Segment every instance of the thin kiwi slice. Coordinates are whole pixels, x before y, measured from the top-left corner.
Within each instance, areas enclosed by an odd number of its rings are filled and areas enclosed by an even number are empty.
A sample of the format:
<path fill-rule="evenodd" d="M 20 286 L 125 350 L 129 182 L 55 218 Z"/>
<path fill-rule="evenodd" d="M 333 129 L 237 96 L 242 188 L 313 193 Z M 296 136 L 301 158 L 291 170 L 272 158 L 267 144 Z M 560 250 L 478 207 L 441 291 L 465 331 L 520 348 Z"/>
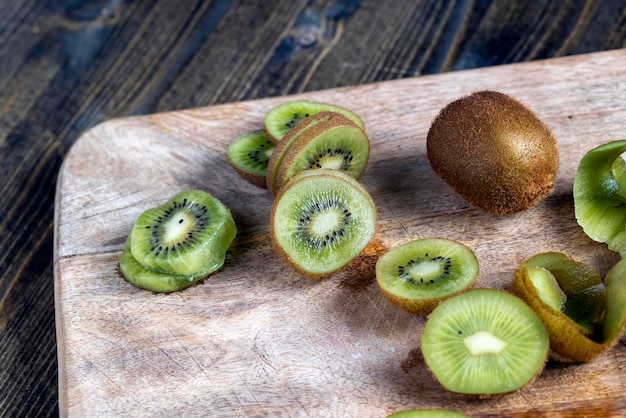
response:
<path fill-rule="evenodd" d="M 580 161 L 576 171 L 573 188 L 573 193 L 576 219 L 583 230 L 591 239 L 607 244 L 609 249 L 620 253 L 621 257 L 626 257 L 626 172 L 621 154 L 626 153 L 626 140 L 617 140 L 599 146 L 587 152 Z"/>
<path fill-rule="evenodd" d="M 347 265 L 362 252 L 375 234 L 376 210 L 373 200 L 367 191 L 360 183 L 344 172 L 327 169 L 319 169 L 301 173 L 293 177 L 276 198 L 272 209 L 270 227 L 272 243 L 278 253 L 298 272 L 310 278 L 324 278 L 336 273 Z"/>
<path fill-rule="evenodd" d="M 390 302 L 409 313 L 420 314 L 428 314 L 442 301 L 474 285 L 479 275 L 479 263 L 474 253 L 470 248 L 459 242 L 447 239 L 436 238 L 414 240 L 398 246 L 392 249 L 380 257 L 376 265 L 376 274 L 377 282 L 384 295 Z"/>
<path fill-rule="evenodd" d="M 388 418 L 468 418 L 468 415 L 462 413 L 454 410 L 446 409 L 430 408 L 428 409 L 415 409 L 400 411 L 391 414 L 386 417 Z"/>
<path fill-rule="evenodd" d="M 511 290 L 526 302 L 544 322 L 550 336 L 550 343 L 552 350 L 563 358 L 580 362 L 592 361 L 612 346 L 623 330 L 626 317 L 626 262 L 619 261 L 609 272 L 603 282 L 591 268 L 560 253 L 540 253 L 521 263 L 516 271 Z M 552 275 L 567 298 L 562 310 L 555 309 L 545 302 L 531 277 L 536 271 L 537 266 L 541 266 Z"/>
<path fill-rule="evenodd" d="M 186 190 L 179 193 L 163 205 L 144 211 L 134 224 L 130 234 L 131 251 L 134 258 L 146 268 L 183 275 L 209 274 L 220 268 L 224 264 L 226 252 L 237 232 L 236 226 L 229 209 L 215 197 L 201 190 Z"/>
<path fill-rule="evenodd" d="M 308 117 L 300 122 L 290 130 L 276 146 L 268 162 L 266 181 L 266 188 L 275 196 L 277 189 L 276 185 L 278 173 L 280 167 L 288 150 L 302 135 L 320 125 L 330 121 L 340 116 L 338 113 L 324 111 Z"/>
<path fill-rule="evenodd" d="M 421 347 L 425 362 L 437 380 L 449 391 L 482 398 L 496 396 L 516 391 L 530 384 L 543 369 L 549 350 L 549 339 L 545 326 L 537 315 L 519 298 L 507 292 L 493 289 L 473 289 L 459 294 L 443 302 L 435 308 L 427 320 L 422 334 Z"/>
<path fill-rule="evenodd" d="M 274 184 L 275 191 L 279 189 L 292 177 L 301 171 L 322 168 L 327 168 L 345 171 L 356 179 L 360 178 L 369 159 L 370 147 L 369 139 L 363 130 L 342 115 L 337 113 L 297 137 L 284 152 L 281 162 L 277 169 Z"/>
<path fill-rule="evenodd" d="M 270 109 L 266 114 L 264 120 L 264 125 L 269 139 L 275 143 L 279 142 L 289 130 L 298 124 L 302 120 L 321 112 L 328 111 L 336 112 L 344 115 L 362 129 L 366 128 L 361 118 L 355 113 L 343 107 L 331 104 L 320 102 L 305 100 L 292 100 L 280 104 Z"/>
<path fill-rule="evenodd" d="M 188 276 L 150 269 L 143 266 L 132 256 L 130 240 L 129 237 L 126 242 L 119 261 L 120 270 L 128 282 L 140 288 L 159 293 L 168 293 L 178 291 L 186 288 L 206 277 L 208 274 L 202 273 Z"/>
<path fill-rule="evenodd" d="M 273 143 L 269 141 L 264 130 L 257 130 L 238 137 L 229 144 L 227 154 L 229 161 L 236 171 L 245 179 L 256 186 L 266 188 L 266 178 L 268 163 L 270 157 L 275 147 Z"/>

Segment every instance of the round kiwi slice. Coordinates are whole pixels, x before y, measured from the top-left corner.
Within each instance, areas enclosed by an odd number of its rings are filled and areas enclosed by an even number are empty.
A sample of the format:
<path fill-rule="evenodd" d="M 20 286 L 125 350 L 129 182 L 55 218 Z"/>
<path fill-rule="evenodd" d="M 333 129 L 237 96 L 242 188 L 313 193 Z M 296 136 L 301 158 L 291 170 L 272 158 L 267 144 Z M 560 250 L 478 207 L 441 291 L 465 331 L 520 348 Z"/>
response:
<path fill-rule="evenodd" d="M 581 160 L 576 171 L 574 182 L 573 191 L 575 214 L 577 221 L 587 235 L 593 240 L 607 244 L 609 249 L 620 253 L 621 257 L 626 257 L 626 172 L 621 154 L 626 152 L 626 140 L 618 140 L 601 145 L 587 152 Z"/>
<path fill-rule="evenodd" d="M 478 278 L 479 270 L 479 263 L 473 251 L 462 243 L 447 239 L 435 238 L 417 239 L 395 247 L 380 257 L 376 265 L 376 276 L 378 285 L 387 299 L 392 303 L 407 312 L 417 314 L 428 314 L 442 301 L 473 286 Z"/>
<path fill-rule="evenodd" d="M 375 232 L 376 210 L 373 200 L 367 191 L 360 183 L 344 172 L 328 169 L 308 170 L 293 177 L 276 198 L 272 209 L 270 227 L 272 243 L 276 250 L 296 271 L 310 278 L 322 278 L 327 277 L 342 269 L 358 256 L 371 240 Z"/>
<path fill-rule="evenodd" d="M 245 179 L 256 186 L 266 188 L 266 176 L 269 159 L 275 147 L 273 143 L 269 141 L 264 130 L 257 130 L 238 137 L 230 143 L 227 152 L 229 161 L 236 171 Z"/>
<path fill-rule="evenodd" d="M 467 414 L 460 413 L 460 412 L 448 409 L 438 409 L 434 408 L 432 409 L 415 409 L 400 411 L 391 414 L 386 418 L 468 418 Z"/>
<path fill-rule="evenodd" d="M 300 122 L 290 130 L 276 146 L 268 162 L 266 181 L 266 188 L 275 196 L 277 189 L 275 185 L 277 181 L 278 171 L 288 150 L 298 139 L 298 138 L 316 127 L 340 116 L 338 113 L 324 111 L 308 117 Z"/>
<path fill-rule="evenodd" d="M 120 270 L 128 282 L 140 288 L 159 293 L 168 293 L 181 290 L 186 288 L 206 277 L 207 273 L 202 273 L 188 276 L 150 269 L 143 266 L 132 256 L 130 239 L 127 239 L 119 261 Z"/>
<path fill-rule="evenodd" d="M 339 114 L 335 114 L 298 136 L 283 153 L 282 160 L 277 169 L 273 185 L 275 190 L 279 189 L 296 173 L 306 170 L 322 168 L 327 168 L 345 171 L 356 179 L 360 178 L 369 159 L 370 147 L 369 139 L 363 130 L 356 126 L 348 119 Z"/>
<path fill-rule="evenodd" d="M 503 215 L 519 212 L 537 204 L 552 192 L 559 161 L 558 144 L 551 130 L 528 108 L 508 95 L 493 91 L 481 91 L 454 101 L 443 108 L 433 121 L 427 136 L 427 155 L 434 172 L 439 176 L 470 204 L 490 214 Z"/>
<path fill-rule="evenodd" d="M 149 209 L 143 212 L 134 224 L 130 234 L 131 251 L 134 258 L 142 265 L 150 269 L 184 275 L 208 274 L 220 268 L 224 264 L 226 251 L 235 237 L 237 229 L 229 209 L 221 202 L 210 194 L 200 190 L 184 190 L 161 206 Z"/>
<path fill-rule="evenodd" d="M 279 142 L 288 131 L 304 119 L 324 111 L 330 111 L 342 114 L 353 122 L 362 129 L 366 128 L 361 118 L 355 113 L 343 107 L 331 104 L 320 102 L 305 100 L 292 100 L 280 104 L 270 109 L 266 114 L 264 120 L 265 129 L 270 140 L 275 143 Z"/>
<path fill-rule="evenodd" d="M 422 334 L 421 347 L 426 364 L 438 381 L 449 391 L 482 398 L 500 395 L 516 391 L 531 383 L 543 369 L 549 350 L 549 339 L 545 326 L 539 318 L 522 300 L 507 292 L 493 289 L 473 289 L 459 294 L 443 302 L 435 308 L 427 320 Z"/>
<path fill-rule="evenodd" d="M 512 285 L 512 291 L 524 300 L 537 314 L 545 324 L 549 334 L 551 347 L 555 353 L 566 359 L 584 362 L 592 361 L 614 344 L 624 326 L 626 314 L 626 263 L 619 262 L 609 272 L 603 282 L 593 269 L 560 253 L 541 253 L 527 259 L 517 268 Z M 533 275 L 551 275 L 566 298 L 560 310 L 555 308 L 552 304 L 546 301 L 545 288 L 539 288 Z"/>

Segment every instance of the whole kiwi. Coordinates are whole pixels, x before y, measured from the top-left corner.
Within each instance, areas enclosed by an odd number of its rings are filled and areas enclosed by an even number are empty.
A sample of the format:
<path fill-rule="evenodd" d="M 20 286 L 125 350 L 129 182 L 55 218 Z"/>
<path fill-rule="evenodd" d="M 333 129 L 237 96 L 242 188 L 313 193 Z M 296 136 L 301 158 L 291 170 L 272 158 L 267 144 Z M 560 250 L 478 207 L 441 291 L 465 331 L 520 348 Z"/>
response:
<path fill-rule="evenodd" d="M 536 205 L 553 191 L 559 160 L 557 140 L 548 126 L 544 123 L 527 107 L 512 97 L 496 91 L 480 91 L 451 102 L 441 110 L 432 123 L 427 138 L 427 155 L 434 172 L 440 177 L 470 204 L 492 215 L 507 215 L 525 210 Z"/>

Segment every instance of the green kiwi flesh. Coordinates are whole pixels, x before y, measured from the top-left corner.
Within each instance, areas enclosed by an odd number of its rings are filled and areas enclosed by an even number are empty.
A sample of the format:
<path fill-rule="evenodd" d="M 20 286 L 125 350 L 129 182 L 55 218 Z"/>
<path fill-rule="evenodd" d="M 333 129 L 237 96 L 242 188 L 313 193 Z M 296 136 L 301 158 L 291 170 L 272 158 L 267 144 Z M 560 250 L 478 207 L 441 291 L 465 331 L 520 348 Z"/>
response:
<path fill-rule="evenodd" d="M 264 130 L 256 130 L 238 137 L 229 144 L 227 154 L 229 161 L 236 171 L 245 179 L 256 186 L 266 188 L 266 178 L 268 163 L 270 157 L 275 147 L 273 143 L 269 141 Z"/>
<path fill-rule="evenodd" d="M 428 314 L 442 301 L 473 286 L 479 276 L 479 263 L 473 251 L 462 243 L 447 239 L 435 238 L 413 240 L 393 248 L 381 256 L 376 263 L 376 276 L 378 285 L 387 299 L 402 310 L 416 314 Z"/>
<path fill-rule="evenodd" d="M 358 256 L 371 240 L 375 232 L 376 210 L 373 200 L 367 191 L 360 183 L 344 172 L 326 169 L 317 169 L 296 175 L 281 191 L 274 201 L 271 215 L 270 228 L 272 244 L 276 250 L 292 268 L 303 275 L 312 278 L 322 278 L 327 277 L 342 269 Z"/>
<path fill-rule="evenodd" d="M 443 108 L 433 121 L 427 136 L 427 155 L 433 170 L 438 176 L 471 205 L 493 215 L 505 215 L 523 211 L 537 204 L 552 192 L 559 162 L 558 144 L 551 130 L 527 107 L 510 96 L 494 91 L 480 91 L 456 100 Z"/>
<path fill-rule="evenodd" d="M 127 281 L 137 287 L 159 293 L 168 293 L 178 291 L 186 288 L 206 277 L 208 274 L 202 273 L 188 276 L 150 269 L 143 266 L 132 256 L 130 240 L 129 237 L 126 242 L 119 261 L 120 270 Z"/>
<path fill-rule="evenodd" d="M 370 143 L 368 138 L 364 131 L 342 116 L 338 114 L 336 116 L 319 124 L 298 137 L 285 152 L 281 163 L 276 174 L 274 185 L 275 189 L 279 189 L 292 177 L 301 171 L 322 168 L 327 168 L 345 171 L 356 179 L 360 178 L 369 159 Z"/>
<path fill-rule="evenodd" d="M 550 343 L 552 350 L 564 359 L 581 362 L 592 361 L 614 344 L 613 337 L 620 332 L 624 325 L 626 306 L 621 304 L 624 298 L 626 282 L 619 274 L 626 273 L 626 265 L 619 263 L 613 267 L 607 276 L 613 286 L 611 290 L 601 279 L 591 268 L 560 253 L 540 253 L 526 260 L 517 268 L 512 284 L 512 292 L 524 300 L 544 322 L 550 336 Z M 562 311 L 558 311 L 547 305 L 541 298 L 529 276 L 537 265 L 549 271 L 553 276 L 567 298 Z"/>
<path fill-rule="evenodd" d="M 520 299 L 505 291 L 490 289 L 471 289 L 444 301 L 435 308 L 426 321 L 421 338 L 421 347 L 425 362 L 437 380 L 449 391 L 475 397 L 484 398 L 496 396 L 516 391 L 531 383 L 543 369 L 549 350 L 549 339 L 545 326 L 536 314 Z"/>
<path fill-rule="evenodd" d="M 357 114 L 346 108 L 332 104 L 307 100 L 292 100 L 280 104 L 270 109 L 266 114 L 264 120 L 265 130 L 270 140 L 275 143 L 279 142 L 287 132 L 302 120 L 321 112 L 330 111 L 342 114 L 349 119 L 362 129 L 366 129 L 362 120 Z"/>
<path fill-rule="evenodd" d="M 539 298 L 551 308 L 557 311 L 562 311 L 568 296 L 563 292 L 555 278 L 550 271 L 541 267 L 529 266 L 526 267 L 528 278 L 537 291 Z"/>
<path fill-rule="evenodd" d="M 621 154 L 626 152 L 626 140 L 618 140 L 601 145 L 587 152 L 580 161 L 576 171 L 574 182 L 573 191 L 575 214 L 577 221 L 587 235 L 593 240 L 607 244 L 609 249 L 620 253 L 621 257 L 626 257 L 626 172 Z"/>
<path fill-rule="evenodd" d="M 334 124 L 333 120 L 335 120 L 341 116 L 335 112 L 331 112 L 324 111 L 315 114 L 304 119 L 297 124 L 283 137 L 281 141 L 277 143 L 268 163 L 266 178 L 266 188 L 275 196 L 278 188 L 276 187 L 278 172 L 286 154 L 290 147 L 302 136 L 309 131 L 315 129 L 320 129 L 318 125 L 323 125 L 328 122 Z"/>
<path fill-rule="evenodd" d="M 226 251 L 236 236 L 237 229 L 229 209 L 220 201 L 208 193 L 200 190 L 186 190 L 179 193 L 161 206 L 148 209 L 139 216 L 132 228 L 130 238 L 132 256 L 142 265 L 147 268 L 182 275 L 209 274 L 221 268 L 225 260 Z"/>
<path fill-rule="evenodd" d="M 387 416 L 387 418 L 468 418 L 468 416 L 460 412 L 448 409 L 412 409 L 410 410 L 398 411 Z"/>

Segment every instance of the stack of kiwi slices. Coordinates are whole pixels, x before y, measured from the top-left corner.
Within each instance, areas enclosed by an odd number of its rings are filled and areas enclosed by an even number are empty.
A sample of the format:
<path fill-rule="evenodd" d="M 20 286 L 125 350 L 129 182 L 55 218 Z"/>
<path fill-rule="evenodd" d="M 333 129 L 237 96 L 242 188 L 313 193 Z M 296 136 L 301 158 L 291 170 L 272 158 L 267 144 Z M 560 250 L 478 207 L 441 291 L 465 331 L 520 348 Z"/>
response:
<path fill-rule="evenodd" d="M 369 157 L 370 146 L 363 121 L 357 114 L 343 107 L 331 104 L 306 100 L 294 100 L 284 102 L 271 108 L 266 114 L 263 120 L 263 128 L 249 132 L 234 139 L 229 146 L 227 155 L 230 163 L 242 177 L 257 186 L 269 189 L 273 197 L 292 175 L 302 170 L 316 168 L 333 168 L 345 171 L 357 179 L 361 176 Z"/>
<path fill-rule="evenodd" d="M 358 256 L 371 240 L 375 232 L 376 210 L 374 201 L 359 180 L 369 159 L 370 143 L 361 118 L 352 111 L 336 105 L 305 100 L 294 100 L 282 103 L 270 109 L 263 120 L 264 128 L 236 138 L 230 145 L 228 151 L 229 161 L 243 178 L 260 187 L 266 187 L 275 199 L 270 220 L 271 240 L 278 254 L 296 271 L 309 278 L 324 278 L 338 272 Z"/>
<path fill-rule="evenodd" d="M 127 281 L 138 287 L 160 293 L 167 293 L 184 289 L 213 273 L 222 267 L 225 261 L 226 252 L 236 235 L 237 229 L 230 211 L 224 204 L 210 194 L 200 190 L 186 190 L 180 192 L 163 205 L 145 210 L 135 222 L 127 239 L 119 261 L 120 270 Z"/>
<path fill-rule="evenodd" d="M 546 325 L 550 338 L 550 344 L 553 351 L 565 359 L 580 362 L 589 362 L 596 358 L 611 347 L 617 342 L 626 322 L 626 259 L 623 259 L 610 269 L 604 280 L 590 267 L 563 254 L 554 252 L 537 254 L 527 259 L 517 268 L 512 285 L 513 292 L 525 301 L 533 309 Z"/>

